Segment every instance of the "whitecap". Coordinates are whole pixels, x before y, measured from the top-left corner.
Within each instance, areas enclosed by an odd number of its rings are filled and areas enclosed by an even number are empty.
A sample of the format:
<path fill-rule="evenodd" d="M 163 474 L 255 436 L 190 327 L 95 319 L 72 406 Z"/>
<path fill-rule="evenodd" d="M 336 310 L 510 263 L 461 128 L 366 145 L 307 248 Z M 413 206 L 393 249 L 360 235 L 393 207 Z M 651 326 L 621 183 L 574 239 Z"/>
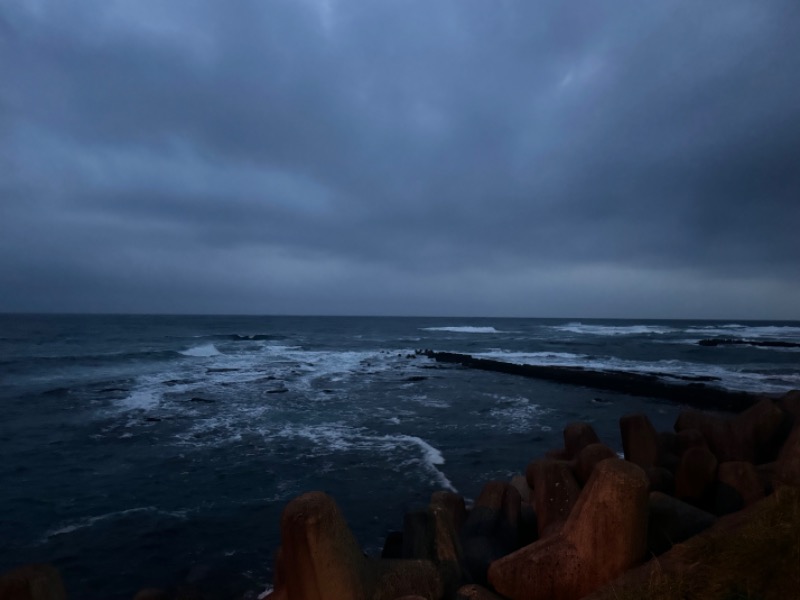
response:
<path fill-rule="evenodd" d="M 685 333 L 707 337 L 748 338 L 759 339 L 800 340 L 800 327 L 796 326 L 779 326 L 773 325 L 753 326 L 749 326 L 737 324 L 729 324 L 727 325 L 699 326 L 688 328 Z"/>
<path fill-rule="evenodd" d="M 324 453 L 329 453 L 356 450 L 376 451 L 384 453 L 395 453 L 399 450 L 410 445 L 419 449 L 422 454 L 421 459 L 415 458 L 406 461 L 407 464 L 419 464 L 442 487 L 452 491 L 457 491 L 451 482 L 436 466 L 445 464 L 445 459 L 439 450 L 419 437 L 404 434 L 390 435 L 371 435 L 360 429 L 332 423 L 323 425 L 304 426 L 286 425 L 276 435 L 280 437 L 299 437 L 311 441 Z"/>
<path fill-rule="evenodd" d="M 398 436 L 386 436 L 387 440 L 395 439 L 411 443 L 418 446 L 423 452 L 423 460 L 422 465 L 432 474 L 439 485 L 448 490 L 454 492 L 458 492 L 452 483 L 446 476 L 437 466 L 445 464 L 445 459 L 439 450 L 417 436 L 400 435 Z"/>
<path fill-rule="evenodd" d="M 221 354 L 214 344 L 210 343 L 202 344 L 203 345 L 194 346 L 186 350 L 178 352 L 182 355 L 192 357 L 208 357 L 217 356 Z"/>
<path fill-rule="evenodd" d="M 646 335 L 655 334 L 660 335 L 670 333 L 676 331 L 673 328 L 664 326 L 639 324 L 635 325 L 615 326 L 610 325 L 586 324 L 579 322 L 572 322 L 564 325 L 550 326 L 555 330 L 582 335 L 610 336 L 633 335 Z"/>
<path fill-rule="evenodd" d="M 419 405 L 431 408 L 448 408 L 452 405 L 446 401 L 438 399 L 432 399 L 422 393 L 418 395 L 401 396 L 401 399 L 419 404 Z M 409 386 L 401 386 L 405 388 Z"/>
<path fill-rule="evenodd" d="M 122 410 L 126 411 L 135 410 L 149 410 L 158 406 L 161 400 L 161 394 L 151 389 L 139 389 L 133 391 L 125 398 L 116 402 L 115 405 Z"/>
<path fill-rule="evenodd" d="M 488 412 L 491 417 L 502 420 L 504 429 L 513 433 L 524 433 L 530 431 L 533 427 L 537 425 L 541 416 L 551 412 L 551 409 L 543 409 L 540 405 L 530 402 L 528 398 L 522 397 L 511 397 L 501 396 L 497 397 L 499 405 L 494 407 Z"/>

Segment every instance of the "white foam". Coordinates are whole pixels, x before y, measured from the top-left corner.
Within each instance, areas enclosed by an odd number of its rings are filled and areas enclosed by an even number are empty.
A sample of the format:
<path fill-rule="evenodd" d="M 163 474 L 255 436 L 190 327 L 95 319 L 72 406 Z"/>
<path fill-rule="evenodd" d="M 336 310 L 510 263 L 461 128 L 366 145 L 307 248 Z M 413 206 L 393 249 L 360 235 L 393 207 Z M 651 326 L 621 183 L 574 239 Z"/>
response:
<path fill-rule="evenodd" d="M 386 436 L 386 440 L 395 440 L 409 442 L 419 447 L 423 452 L 423 466 L 432 474 L 439 485 L 453 492 L 458 492 L 452 483 L 437 466 L 445 464 L 445 460 L 440 451 L 419 437 L 406 435 L 399 435 L 397 436 Z"/>
<path fill-rule="evenodd" d="M 579 322 L 573 322 L 563 325 L 552 326 L 554 330 L 583 335 L 610 336 L 664 334 L 673 332 L 676 330 L 667 326 L 645 325 L 638 325 L 618 326 L 587 324 Z"/>
<path fill-rule="evenodd" d="M 489 412 L 490 417 L 503 420 L 502 426 L 505 430 L 515 433 L 524 433 L 532 430 L 534 427 L 539 425 L 540 417 L 552 411 L 548 409 L 543 409 L 540 405 L 530 402 L 529 398 L 521 397 L 517 397 L 495 396 L 498 402 L 498 406 L 493 407 Z"/>
<path fill-rule="evenodd" d="M 155 513 L 175 518 L 186 519 L 186 511 L 163 511 L 153 506 L 135 508 L 103 514 L 98 516 L 84 518 L 45 533 L 43 542 L 49 538 L 61 535 L 65 535 L 86 528 L 93 526 L 97 523 L 126 516 L 128 515 L 142 513 Z"/>
<path fill-rule="evenodd" d="M 748 326 L 737 324 L 730 324 L 726 325 L 719 325 L 687 328 L 686 333 L 706 337 L 723 337 L 750 338 L 757 339 L 762 338 L 782 340 L 800 340 L 800 327 L 796 326 Z"/>
<path fill-rule="evenodd" d="M 429 444 L 419 437 L 406 435 L 399 435 L 397 436 L 385 436 L 385 439 L 407 441 L 420 447 L 423 451 L 425 461 L 432 465 L 440 465 L 445 464 L 445 459 L 439 450 Z"/>
<path fill-rule="evenodd" d="M 452 405 L 446 401 L 438 399 L 432 399 L 422 393 L 418 395 L 401 396 L 402 399 L 408 401 L 413 402 L 422 406 L 433 408 L 448 408 Z M 413 387 L 413 383 L 412 385 L 409 387 Z"/>
<path fill-rule="evenodd" d="M 357 450 L 394 454 L 410 445 L 419 449 L 422 454 L 421 458 L 411 457 L 405 464 L 419 464 L 441 486 L 452 491 L 457 491 L 450 481 L 437 467 L 446 462 L 440 451 L 419 437 L 404 434 L 388 435 L 373 435 L 360 428 L 347 427 L 336 422 L 323 425 L 309 425 L 305 426 L 287 425 L 274 434 L 279 437 L 298 437 L 309 440 L 317 446 L 317 452 L 324 454 Z"/>
<path fill-rule="evenodd" d="M 493 333 L 502 333 L 493 327 L 463 326 L 446 326 L 444 327 L 433 327 L 421 328 L 425 331 L 438 331 L 458 333 L 478 333 L 482 334 Z"/>
<path fill-rule="evenodd" d="M 192 357 L 208 357 L 217 356 L 221 354 L 214 344 L 210 343 L 202 344 L 203 345 L 194 346 L 186 350 L 178 352 L 182 355 Z"/>
<path fill-rule="evenodd" d="M 133 391 L 125 398 L 116 402 L 116 406 L 123 411 L 140 410 L 147 411 L 158 406 L 161 400 L 161 394 L 151 389 L 139 389 Z"/>

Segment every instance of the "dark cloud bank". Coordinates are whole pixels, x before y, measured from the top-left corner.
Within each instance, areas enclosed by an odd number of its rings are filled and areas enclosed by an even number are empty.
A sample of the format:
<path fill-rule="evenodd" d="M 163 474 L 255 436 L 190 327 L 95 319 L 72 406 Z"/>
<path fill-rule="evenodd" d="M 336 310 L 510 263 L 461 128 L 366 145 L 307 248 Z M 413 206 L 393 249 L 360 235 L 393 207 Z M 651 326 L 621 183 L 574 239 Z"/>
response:
<path fill-rule="evenodd" d="M 501 0 L 266 0 L 214 1 L 0 0 L 0 311 L 160 312 L 771 318 L 800 318 L 800 4 L 795 0 L 707 0 L 546 2 Z"/>

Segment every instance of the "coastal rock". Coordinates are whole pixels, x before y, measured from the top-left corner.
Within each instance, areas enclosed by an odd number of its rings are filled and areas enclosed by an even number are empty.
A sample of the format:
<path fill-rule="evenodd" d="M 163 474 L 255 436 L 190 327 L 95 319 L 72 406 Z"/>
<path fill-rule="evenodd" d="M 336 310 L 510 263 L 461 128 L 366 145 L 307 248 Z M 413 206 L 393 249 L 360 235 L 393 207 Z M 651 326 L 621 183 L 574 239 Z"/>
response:
<path fill-rule="evenodd" d="M 675 479 L 675 493 L 677 498 L 703 508 L 709 508 L 713 503 L 712 495 L 718 463 L 717 459 L 708 448 L 702 447 L 689 448 L 683 455 Z"/>
<path fill-rule="evenodd" d="M 657 556 L 668 550 L 675 544 L 682 542 L 703 531 L 715 523 L 716 516 L 661 492 L 651 492 L 649 496 L 649 515 L 647 541 L 648 552 Z"/>
<path fill-rule="evenodd" d="M 744 461 L 733 461 L 720 464 L 717 471 L 717 480 L 715 504 L 716 514 L 721 515 L 732 513 L 751 505 L 764 497 L 764 485 L 754 465 Z"/>
<path fill-rule="evenodd" d="M 295 498 L 284 509 L 281 519 L 281 558 L 276 563 L 276 581 L 281 583 L 268 598 L 273 600 L 392 600 L 398 596 L 418 594 L 429 600 L 439 598 L 442 593 L 442 585 L 435 567 L 430 561 L 407 560 L 378 560 L 365 558 L 333 499 L 321 492 L 311 492 Z"/>
<path fill-rule="evenodd" d="M 554 535 L 538 541 L 492 563 L 489 570 L 489 579 L 493 587 L 502 595 L 515 600 L 578 600 L 599 586 L 618 576 L 643 558 L 646 546 L 646 533 L 648 509 L 647 479 L 642 469 L 634 464 L 612 457 L 598 464 L 563 529 Z"/>
<path fill-rule="evenodd" d="M 604 459 L 616 457 L 616 453 L 604 444 L 598 443 L 594 443 L 586 446 L 579 452 L 574 469 L 574 473 L 579 483 L 583 486 L 588 481 L 596 465 Z"/>
<path fill-rule="evenodd" d="M 568 517 L 580 494 L 580 488 L 573 475 L 569 462 L 544 459 L 531 462 L 526 471 L 526 476 L 529 486 L 532 488 L 539 536 L 544 537 L 558 530 Z"/>
<path fill-rule="evenodd" d="M 518 538 L 521 503 L 519 492 L 507 482 L 494 481 L 486 484 L 462 528 L 461 535 L 465 565 L 474 582 L 485 583 L 487 569 L 490 563 L 497 558 L 515 550 L 518 546 Z"/>
<path fill-rule="evenodd" d="M 564 447 L 567 459 L 574 459 L 582 449 L 590 444 L 601 443 L 592 426 L 587 423 L 581 422 L 576 422 L 568 424 L 563 432 L 564 442 Z"/>
<path fill-rule="evenodd" d="M 66 594 L 62 579 L 57 569 L 50 564 L 33 564 L 19 567 L 7 572 L 0 576 L 0 600 L 66 600 Z"/>
<path fill-rule="evenodd" d="M 646 415 L 639 413 L 623 416 L 619 422 L 625 459 L 636 464 L 645 469 L 657 465 L 659 461 L 659 445 L 657 432 Z"/>

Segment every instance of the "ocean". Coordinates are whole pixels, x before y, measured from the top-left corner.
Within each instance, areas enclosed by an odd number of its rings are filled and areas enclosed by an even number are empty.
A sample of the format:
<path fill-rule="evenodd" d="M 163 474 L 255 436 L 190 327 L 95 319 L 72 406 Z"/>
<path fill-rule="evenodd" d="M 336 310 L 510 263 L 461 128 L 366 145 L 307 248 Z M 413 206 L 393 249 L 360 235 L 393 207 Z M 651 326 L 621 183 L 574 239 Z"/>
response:
<path fill-rule="evenodd" d="M 458 352 L 513 362 L 709 377 L 714 385 L 731 389 L 777 393 L 800 387 L 800 348 L 739 345 L 699 346 L 704 338 L 800 342 L 799 322 L 626 321 L 622 320 L 548 319 L 0 315 L 0 571 L 28 562 L 51 562 L 61 570 L 71 599 L 130 599 L 139 588 L 194 583 L 216 598 L 235 598 L 265 589 L 271 581 L 274 552 L 279 543 L 279 515 L 286 502 L 303 491 L 322 490 L 334 495 L 366 553 L 379 554 L 387 532 L 400 529 L 404 512 L 424 505 L 434 490 L 449 489 L 474 499 L 486 481 L 509 478 L 547 450 L 562 447 L 562 427 L 575 420 L 589 421 L 607 444 L 621 451 L 617 421 L 622 414 L 644 410 L 659 430 L 671 429 L 681 404 L 439 364 L 415 353 L 416 348 Z"/>

